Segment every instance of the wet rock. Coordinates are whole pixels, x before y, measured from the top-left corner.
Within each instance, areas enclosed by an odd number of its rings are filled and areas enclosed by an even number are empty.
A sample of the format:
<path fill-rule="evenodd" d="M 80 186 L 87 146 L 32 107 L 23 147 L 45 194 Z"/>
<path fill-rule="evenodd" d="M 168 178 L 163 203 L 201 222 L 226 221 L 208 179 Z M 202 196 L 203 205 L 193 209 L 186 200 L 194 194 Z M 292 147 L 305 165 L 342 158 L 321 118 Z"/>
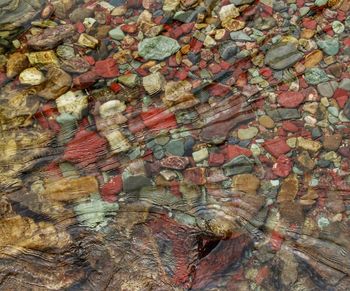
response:
<path fill-rule="evenodd" d="M 317 85 L 317 89 L 320 95 L 326 97 L 332 97 L 338 85 L 337 82 L 324 82 L 326 83 L 321 83 Z"/>
<path fill-rule="evenodd" d="M 237 133 L 238 133 L 238 138 L 241 140 L 248 140 L 253 138 L 257 135 L 259 131 L 258 128 L 254 127 L 250 127 L 243 129 L 239 129 Z"/>
<path fill-rule="evenodd" d="M 42 72 L 37 69 L 34 67 L 30 68 L 28 68 L 22 71 L 19 76 L 19 80 L 21 84 L 30 85 L 38 85 L 42 83 L 46 80 Z"/>
<path fill-rule="evenodd" d="M 165 148 L 168 153 L 175 156 L 183 156 L 184 154 L 184 143 L 182 139 L 173 139 L 166 144 Z"/>
<path fill-rule="evenodd" d="M 136 86 L 139 80 L 138 77 L 138 75 L 134 74 L 126 74 L 128 75 L 123 75 L 118 77 L 118 82 L 128 87 L 132 88 Z"/>
<path fill-rule="evenodd" d="M 206 182 L 206 168 L 194 167 L 192 168 L 187 168 L 184 172 L 184 181 L 190 184 L 199 185 L 204 185 Z"/>
<path fill-rule="evenodd" d="M 307 171 L 310 171 L 314 169 L 316 164 L 314 160 L 312 159 L 307 151 L 302 151 L 297 158 L 297 162 L 298 162 L 301 168 Z"/>
<path fill-rule="evenodd" d="M 277 202 L 281 203 L 282 202 L 289 201 L 293 201 L 295 198 L 298 192 L 299 188 L 299 182 L 297 176 L 293 173 L 283 180 L 280 189 L 278 193 Z"/>
<path fill-rule="evenodd" d="M 125 34 L 124 33 L 120 27 L 117 27 L 113 29 L 108 32 L 109 36 L 114 39 L 120 41 L 124 39 L 125 38 Z"/>
<path fill-rule="evenodd" d="M 184 170 L 189 163 L 189 159 L 187 157 L 169 156 L 161 160 L 161 166 L 165 168 L 173 169 L 178 170 Z"/>
<path fill-rule="evenodd" d="M 337 38 L 328 38 L 326 39 L 317 41 L 317 44 L 323 51 L 325 53 L 332 56 L 337 54 L 339 51 L 339 42 Z"/>
<path fill-rule="evenodd" d="M 295 43 L 289 42 L 282 42 L 276 45 L 275 45 L 268 50 L 265 57 L 265 63 L 271 67 L 272 68 L 277 70 L 281 70 L 287 68 L 291 66 L 301 59 L 304 55 L 302 53 L 298 51 L 297 46 Z"/>
<path fill-rule="evenodd" d="M 83 91 L 68 91 L 68 92 L 62 95 L 58 98 L 56 100 L 57 108 L 58 110 L 61 114 L 66 113 L 72 114 L 74 116 L 79 119 L 82 117 L 82 113 L 85 108 L 87 108 L 88 104 L 88 98 L 86 94 L 85 95 Z"/>
<path fill-rule="evenodd" d="M 67 72 L 72 73 L 84 73 L 90 70 L 90 65 L 87 61 L 80 57 L 73 57 L 67 60 L 61 60 L 61 68 Z"/>
<path fill-rule="evenodd" d="M 113 131 L 106 133 L 105 132 L 105 137 L 106 137 L 108 141 L 112 152 L 114 153 L 118 153 L 122 152 L 127 151 L 131 148 L 131 145 L 127 138 L 124 135 L 120 130 L 113 130 Z"/>
<path fill-rule="evenodd" d="M 28 53 L 27 56 L 29 61 L 31 65 L 49 65 L 51 64 L 58 65 L 59 63 L 58 59 L 54 51 L 50 50 L 48 51 L 43 51 Z"/>
<path fill-rule="evenodd" d="M 123 187 L 124 191 L 128 193 L 129 192 L 140 191 L 142 187 L 152 186 L 152 181 L 148 178 L 144 176 L 140 175 L 136 175 L 134 176 L 128 176 L 127 178 L 123 179 Z"/>
<path fill-rule="evenodd" d="M 263 146 L 265 149 L 267 151 L 275 157 L 277 157 L 277 159 L 280 155 L 288 153 L 290 151 L 290 147 L 287 145 L 286 141 L 282 138 L 275 138 L 277 139 L 268 140 L 265 142 L 264 142 Z"/>
<path fill-rule="evenodd" d="M 227 176 L 229 176 L 252 172 L 253 168 L 253 167 L 252 163 L 250 159 L 244 155 L 239 155 L 223 165 L 226 177 Z"/>
<path fill-rule="evenodd" d="M 74 26 L 70 24 L 66 24 L 68 25 L 61 25 L 54 28 L 50 28 L 44 29 L 44 31 L 40 34 L 34 36 L 29 39 L 27 43 L 29 47 L 30 47 L 36 50 L 47 50 L 55 48 L 61 42 L 65 39 L 72 36 L 74 33 Z"/>
<path fill-rule="evenodd" d="M 169 107 L 173 111 L 180 109 L 184 109 L 192 107 L 199 102 L 195 97 L 191 91 L 192 87 L 191 83 L 186 80 L 178 82 L 172 81 L 166 83 L 165 88 L 165 94 L 162 99 L 165 105 Z"/>
<path fill-rule="evenodd" d="M 16 76 L 21 72 L 28 67 L 29 63 L 26 55 L 19 52 L 14 52 L 16 53 L 11 54 L 8 59 L 7 61 L 6 68 L 6 75 L 8 78 L 12 78 Z"/>
<path fill-rule="evenodd" d="M 69 19 L 74 23 L 79 22 L 83 22 L 85 18 L 91 17 L 93 15 L 94 11 L 92 9 L 80 7 L 75 9 L 69 14 Z"/>
<path fill-rule="evenodd" d="M 339 84 L 339 88 L 342 89 L 349 91 L 350 91 L 350 78 L 344 78 L 344 80 L 343 78 Z"/>
<path fill-rule="evenodd" d="M 306 139 L 302 137 L 298 137 L 297 139 L 297 143 L 298 147 L 299 147 L 310 152 L 315 153 L 319 151 L 322 147 L 322 145 L 320 142 L 311 140 L 310 139 Z"/>
<path fill-rule="evenodd" d="M 178 42 L 174 39 L 168 37 L 162 36 L 159 36 L 151 38 L 147 38 L 140 42 L 138 47 L 139 55 L 147 60 L 162 60 L 172 55 L 177 52 L 180 48 Z"/>
<path fill-rule="evenodd" d="M 287 177 L 290 173 L 292 169 L 293 163 L 289 158 L 284 155 L 280 155 L 276 161 L 272 168 L 272 172 L 277 176 L 282 177 Z"/>
<path fill-rule="evenodd" d="M 264 116 L 259 117 L 259 123 L 266 128 L 271 129 L 275 127 L 275 123 L 271 117 L 267 115 L 262 115 Z"/>
<path fill-rule="evenodd" d="M 282 92 L 282 93 L 278 95 L 278 102 L 281 106 L 289 108 L 295 108 L 299 106 L 304 100 L 304 96 L 302 93 L 298 92 L 286 91 L 287 92 Z"/>
<path fill-rule="evenodd" d="M 260 181 L 255 175 L 251 174 L 239 174 L 241 175 L 236 175 L 232 177 L 232 187 L 234 190 L 241 191 L 246 193 L 255 194 L 258 189 L 259 189 L 260 185 Z"/>
<path fill-rule="evenodd" d="M 325 135 L 324 137 L 323 144 L 323 148 L 330 151 L 337 151 L 340 146 L 342 142 L 342 135 L 338 133 L 331 135 Z"/>
<path fill-rule="evenodd" d="M 158 72 L 157 72 L 144 77 L 143 76 L 142 83 L 147 93 L 151 94 L 152 95 L 157 93 L 164 89 L 164 87 L 165 81 L 163 76 Z"/>
<path fill-rule="evenodd" d="M 81 33 L 78 40 L 78 44 L 84 47 L 92 48 L 93 49 L 97 46 L 99 42 L 98 39 L 94 38 L 94 37 L 89 35 L 85 33 Z"/>
<path fill-rule="evenodd" d="M 311 85 L 316 85 L 320 83 L 326 82 L 330 79 L 329 78 L 325 72 L 325 71 L 319 68 L 311 68 L 307 70 L 306 71 L 304 76 L 307 83 Z"/>
<path fill-rule="evenodd" d="M 310 68 L 314 67 L 321 62 L 323 58 L 323 54 L 322 51 L 318 50 L 315 50 L 310 53 L 306 55 L 305 59 L 305 63 L 304 64 L 305 68 Z"/>
<path fill-rule="evenodd" d="M 208 150 L 207 148 L 203 148 L 199 150 L 192 153 L 193 158 L 196 163 L 197 161 L 197 163 L 207 159 L 209 155 Z"/>
<path fill-rule="evenodd" d="M 68 178 L 64 178 L 53 181 L 49 181 L 45 183 L 45 198 L 48 199 L 58 201 L 68 201 L 76 199 L 87 196 L 93 193 L 98 193 L 98 183 L 95 177 L 89 176 L 77 178 L 76 179 Z"/>

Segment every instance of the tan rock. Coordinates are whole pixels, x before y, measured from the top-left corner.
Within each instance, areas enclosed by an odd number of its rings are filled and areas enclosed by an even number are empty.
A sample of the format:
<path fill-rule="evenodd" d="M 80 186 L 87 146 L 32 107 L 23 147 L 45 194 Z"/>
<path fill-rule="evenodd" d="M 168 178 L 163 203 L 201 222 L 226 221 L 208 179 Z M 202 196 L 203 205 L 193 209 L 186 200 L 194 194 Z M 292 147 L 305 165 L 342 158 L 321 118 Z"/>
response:
<path fill-rule="evenodd" d="M 88 105 L 88 96 L 81 90 L 77 91 L 69 91 L 57 98 L 56 101 L 57 108 L 60 113 L 68 113 L 73 115 L 77 117 L 77 118 L 81 118 L 82 114 L 82 112 Z"/>
<path fill-rule="evenodd" d="M 168 82 L 165 86 L 165 95 L 162 99 L 165 105 L 170 108 L 170 110 L 174 111 L 178 109 L 184 109 L 192 107 L 199 103 L 196 97 L 191 93 L 192 86 L 190 82 L 186 80 L 177 82 L 173 81 Z"/>
<path fill-rule="evenodd" d="M 106 133 L 105 136 L 107 139 L 110 145 L 112 152 L 115 153 L 123 152 L 128 150 L 132 147 L 131 146 L 127 138 L 118 130 L 113 130 L 113 131 Z"/>
<path fill-rule="evenodd" d="M 46 199 L 57 201 L 68 201 L 88 196 L 93 193 L 97 193 L 99 191 L 98 187 L 98 183 L 95 177 L 91 176 L 82 177 L 73 179 L 68 178 L 64 178 L 52 181 L 45 182 L 45 192 L 43 195 Z"/>
<path fill-rule="evenodd" d="M 271 129 L 275 127 L 275 123 L 271 117 L 267 115 L 264 115 L 258 118 L 260 119 L 258 120 L 261 125 L 268 129 Z"/>
<path fill-rule="evenodd" d="M 280 188 L 277 199 L 277 202 L 281 203 L 282 202 L 289 201 L 293 201 L 295 198 L 298 192 L 299 188 L 299 182 L 296 174 L 291 174 L 286 178 L 284 179 Z"/>
<path fill-rule="evenodd" d="M 6 75 L 8 78 L 12 78 L 16 76 L 26 68 L 27 68 L 29 64 L 28 59 L 26 55 L 19 52 L 17 52 L 10 55 L 7 61 L 6 70 Z"/>
<path fill-rule="evenodd" d="M 246 24 L 245 21 L 243 21 L 235 19 L 228 19 L 224 21 L 222 21 L 222 26 L 228 30 L 231 31 L 236 31 L 240 30 L 244 28 Z"/>
<path fill-rule="evenodd" d="M 48 64 L 52 64 L 59 65 L 59 61 L 54 51 L 53 50 L 50 50 L 46 51 L 32 52 L 27 54 L 28 59 L 31 65 L 35 65 L 40 64 L 44 65 Z"/>
<path fill-rule="evenodd" d="M 99 41 L 95 38 L 85 33 L 83 33 L 79 36 L 78 43 L 78 44 L 85 47 L 94 48 L 96 47 Z"/>
<path fill-rule="evenodd" d="M 219 12 L 219 16 L 221 21 L 224 22 L 225 20 L 232 19 L 238 17 L 240 13 L 238 8 L 233 4 L 229 4 L 229 5 L 222 6 Z"/>
<path fill-rule="evenodd" d="M 21 84 L 32 85 L 38 85 L 42 83 L 46 80 L 43 73 L 34 67 L 30 67 L 32 68 L 28 68 L 22 71 L 19 76 L 19 80 Z"/>
<path fill-rule="evenodd" d="M 241 191 L 247 193 L 255 193 L 260 186 L 260 181 L 255 175 L 249 174 L 239 174 L 241 175 L 237 175 L 233 176 L 232 181 L 232 187 L 234 190 Z"/>
<path fill-rule="evenodd" d="M 142 83 L 147 93 L 152 95 L 157 93 L 164 89 L 165 80 L 161 73 L 157 72 L 144 77 L 143 76 Z"/>
<path fill-rule="evenodd" d="M 176 10 L 180 3 L 180 0 L 165 0 L 163 4 L 163 11 L 166 12 L 171 12 Z"/>
<path fill-rule="evenodd" d="M 302 137 L 298 137 L 297 139 L 297 143 L 298 147 L 308 151 L 314 153 L 318 152 L 322 147 L 322 145 L 320 142 L 307 139 L 306 139 Z"/>
<path fill-rule="evenodd" d="M 323 54 L 321 50 L 315 50 L 306 55 L 305 60 L 304 66 L 307 68 L 311 68 L 315 66 L 321 62 L 323 58 Z"/>

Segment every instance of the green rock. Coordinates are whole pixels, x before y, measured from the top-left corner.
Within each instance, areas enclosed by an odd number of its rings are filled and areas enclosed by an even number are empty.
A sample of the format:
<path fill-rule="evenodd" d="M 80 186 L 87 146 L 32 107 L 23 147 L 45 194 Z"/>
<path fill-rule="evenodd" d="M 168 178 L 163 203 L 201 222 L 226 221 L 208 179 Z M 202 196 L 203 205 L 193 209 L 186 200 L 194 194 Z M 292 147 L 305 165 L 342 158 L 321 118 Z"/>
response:
<path fill-rule="evenodd" d="M 148 178 L 146 176 L 140 175 L 131 175 L 133 176 L 129 176 L 124 179 L 123 180 L 123 190 L 126 192 L 131 192 L 138 191 L 142 188 L 148 186 L 152 186 L 152 181 Z"/>
<path fill-rule="evenodd" d="M 317 41 L 317 45 L 322 49 L 324 53 L 331 56 L 336 55 L 339 51 L 339 42 L 337 38 L 328 38 L 326 39 Z"/>
<path fill-rule="evenodd" d="M 311 68 L 307 70 L 306 69 L 304 76 L 307 83 L 311 85 L 316 85 L 323 82 L 327 82 L 329 79 L 329 78 L 325 72 L 325 71 L 319 68 Z"/>
<path fill-rule="evenodd" d="M 176 40 L 165 36 L 155 36 L 157 37 L 147 38 L 140 42 L 138 46 L 139 55 L 147 60 L 163 60 L 177 52 L 180 48 L 180 46 Z"/>
<path fill-rule="evenodd" d="M 134 74 L 126 74 L 128 75 L 123 75 L 119 77 L 118 78 L 118 82 L 119 82 L 124 85 L 131 88 L 135 87 L 138 83 L 139 77 L 138 79 L 138 75 Z"/>
<path fill-rule="evenodd" d="M 183 156 L 184 154 L 184 143 L 182 139 L 174 139 L 170 141 L 169 141 L 167 145 L 165 147 L 167 153 L 177 156 Z"/>
<path fill-rule="evenodd" d="M 245 33 L 241 31 L 237 31 L 235 32 L 231 32 L 230 35 L 231 39 L 235 41 L 246 41 L 250 42 L 255 41 L 252 38 Z"/>
<path fill-rule="evenodd" d="M 272 68 L 276 70 L 282 70 L 286 68 L 290 67 L 293 65 L 303 57 L 303 53 L 302 53 L 297 49 L 297 45 L 295 43 L 289 42 L 281 42 L 276 45 L 272 46 L 267 52 L 265 58 L 265 64 L 269 65 Z"/>
<path fill-rule="evenodd" d="M 95 228 L 99 229 L 108 224 L 109 217 L 115 215 L 120 206 L 116 203 L 111 203 L 103 201 L 98 194 L 96 194 L 91 196 L 90 200 L 83 200 L 74 206 L 74 210 L 77 215 L 78 221 L 83 225 L 91 228 Z"/>
<path fill-rule="evenodd" d="M 327 4 L 328 0 L 316 0 L 315 3 L 315 5 L 321 7 L 319 6 L 323 6 Z"/>
<path fill-rule="evenodd" d="M 109 31 L 109 35 L 112 39 L 120 41 L 124 39 L 125 37 L 125 35 L 123 31 L 122 31 L 120 27 L 117 27 Z"/>

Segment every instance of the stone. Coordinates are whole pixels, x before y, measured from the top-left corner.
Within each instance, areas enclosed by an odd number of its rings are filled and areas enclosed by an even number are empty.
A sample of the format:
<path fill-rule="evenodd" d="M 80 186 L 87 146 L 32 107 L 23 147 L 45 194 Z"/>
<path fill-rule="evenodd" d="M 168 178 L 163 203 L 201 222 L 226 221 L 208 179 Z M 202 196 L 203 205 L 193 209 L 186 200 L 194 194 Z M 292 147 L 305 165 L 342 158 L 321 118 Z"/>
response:
<path fill-rule="evenodd" d="M 325 135 L 323 141 L 323 148 L 329 151 L 337 151 L 340 146 L 342 142 L 342 136 L 340 133 L 336 133 L 332 135 Z"/>
<path fill-rule="evenodd" d="M 317 41 L 317 45 L 322 49 L 325 54 L 332 56 L 338 54 L 340 46 L 339 44 L 339 40 L 336 38 L 325 38 L 327 39 Z"/>
<path fill-rule="evenodd" d="M 111 117 L 117 113 L 119 113 L 123 112 L 126 108 L 126 107 L 125 103 L 120 101 L 121 100 L 111 100 L 104 103 L 99 107 L 99 111 L 100 115 L 103 119 Z"/>
<path fill-rule="evenodd" d="M 27 43 L 30 48 L 37 50 L 46 50 L 53 49 L 65 39 L 72 36 L 74 34 L 75 30 L 73 25 L 71 24 L 66 24 L 64 25 L 59 25 L 53 28 L 48 28 L 44 29 L 42 33 L 34 36 L 29 39 Z"/>
<path fill-rule="evenodd" d="M 164 12 L 171 12 L 175 11 L 178 6 L 179 6 L 180 2 L 180 0 L 165 0 L 163 4 L 163 8 L 162 8 Z"/>
<path fill-rule="evenodd" d="M 297 176 L 298 175 L 292 174 L 283 180 L 280 189 L 278 193 L 277 200 L 278 203 L 289 201 L 293 201 L 295 198 L 299 190 L 299 182 Z"/>
<path fill-rule="evenodd" d="M 322 148 L 322 144 L 320 142 L 311 140 L 310 139 L 306 139 L 302 137 L 298 137 L 297 140 L 297 146 L 302 149 L 303 149 L 312 153 L 316 153 L 317 152 Z"/>
<path fill-rule="evenodd" d="M 47 82 L 45 82 L 43 87 L 40 87 L 41 90 L 37 92 L 37 95 L 46 99 L 49 100 L 55 99 L 68 91 L 71 87 L 72 83 L 72 79 L 70 75 L 68 74 L 63 70 L 54 66 L 50 66 L 47 72 L 46 76 Z"/>
<path fill-rule="evenodd" d="M 161 165 L 162 167 L 177 170 L 182 170 L 186 168 L 189 163 L 189 159 L 187 157 L 169 156 L 161 160 Z"/>
<path fill-rule="evenodd" d="M 94 10 L 92 9 L 81 7 L 75 9 L 69 14 L 69 18 L 73 23 L 82 22 L 83 22 L 85 18 L 89 18 L 89 17 L 93 16 L 94 12 Z"/>
<path fill-rule="evenodd" d="M 287 177 L 290 173 L 292 169 L 293 164 L 291 160 L 287 157 L 284 155 L 280 155 L 276 161 L 272 168 L 272 171 L 276 176 L 281 177 Z"/>
<path fill-rule="evenodd" d="M 229 42 L 225 42 L 220 46 L 219 51 L 221 56 L 224 60 L 228 60 L 236 56 L 236 55 L 238 51 L 238 47 L 236 46 L 234 42 L 228 41 Z"/>
<path fill-rule="evenodd" d="M 131 145 L 128 140 L 123 134 L 120 130 L 115 129 L 115 130 L 112 131 L 104 134 L 109 143 L 111 150 L 112 153 L 118 153 L 128 151 L 131 147 Z"/>
<path fill-rule="evenodd" d="M 148 178 L 142 175 L 132 175 L 123 179 L 123 189 L 126 193 L 130 192 L 139 191 L 144 187 L 152 186 L 153 185 L 151 180 Z"/>
<path fill-rule="evenodd" d="M 94 38 L 94 37 L 89 35 L 85 33 L 81 33 L 78 40 L 78 44 L 84 47 L 92 48 L 93 49 L 97 46 L 99 42 L 98 39 Z"/>
<path fill-rule="evenodd" d="M 112 58 L 109 58 L 95 62 L 95 71 L 98 76 L 106 78 L 114 78 L 118 76 L 119 76 L 119 72 L 116 60 Z"/>
<path fill-rule="evenodd" d="M 84 58 L 77 56 L 75 56 L 69 59 L 62 59 L 61 62 L 61 68 L 67 72 L 72 73 L 84 73 L 90 70 L 90 65 Z"/>
<path fill-rule="evenodd" d="M 309 171 L 313 170 L 316 164 L 314 160 L 312 159 L 307 151 L 303 151 L 298 155 L 297 160 L 297 161 L 300 167 L 305 171 Z"/>
<path fill-rule="evenodd" d="M 340 81 L 339 85 L 339 88 L 345 90 L 350 91 L 350 78 L 344 78 Z"/>
<path fill-rule="evenodd" d="M 64 178 L 58 179 L 54 181 L 49 181 L 45 183 L 45 192 L 44 196 L 46 199 L 58 201 L 68 201 L 80 198 L 85 197 L 93 193 L 98 193 L 99 189 L 98 188 L 98 183 L 95 177 L 91 176 L 86 176 L 74 179 L 70 178 Z"/>
<path fill-rule="evenodd" d="M 318 84 L 317 87 L 318 92 L 321 96 L 328 97 L 328 98 L 332 97 L 334 93 L 337 88 L 338 85 L 337 82 L 331 81 L 332 82 L 327 82 Z"/>
<path fill-rule="evenodd" d="M 244 41 L 248 42 L 252 42 L 255 40 L 244 32 L 242 31 L 234 31 L 230 33 L 230 38 L 234 41 L 240 41 L 244 42 Z"/>
<path fill-rule="evenodd" d="M 230 2 L 234 4 L 235 5 L 239 5 L 250 4 L 255 1 L 253 0 L 231 0 Z"/>
<path fill-rule="evenodd" d="M 255 175 L 251 174 L 239 174 L 241 175 L 236 175 L 232 177 L 232 186 L 233 190 L 239 191 L 251 194 L 255 194 L 258 189 L 259 189 L 260 185 L 260 181 Z"/>
<path fill-rule="evenodd" d="M 29 63 L 29 62 L 26 55 L 22 53 L 18 52 L 14 52 L 16 53 L 11 54 L 8 59 L 7 61 L 6 68 L 6 74 L 7 78 L 12 78 L 16 76 L 21 72 L 28 67 Z"/>
<path fill-rule="evenodd" d="M 251 162 L 249 158 L 244 155 L 239 155 L 231 160 L 225 164 L 223 166 L 225 173 L 226 176 L 230 176 L 239 174 L 248 173 L 252 172 L 253 168 L 252 162 Z"/>
<path fill-rule="evenodd" d="M 138 76 L 137 74 L 125 74 L 127 75 L 122 75 L 118 77 L 118 82 L 128 87 L 133 88 L 137 85 L 138 81 L 139 81 Z"/>
<path fill-rule="evenodd" d="M 299 106 L 304 100 L 304 96 L 302 93 L 298 92 L 288 91 L 287 91 L 280 93 L 278 96 L 278 103 L 282 106 L 288 108 L 295 108 Z"/>
<path fill-rule="evenodd" d="M 138 46 L 139 55 L 147 60 L 163 60 L 177 52 L 180 48 L 180 46 L 176 40 L 165 36 L 155 36 L 157 37 L 147 38 L 141 41 Z"/>
<path fill-rule="evenodd" d="M 200 162 L 207 159 L 209 155 L 208 149 L 207 148 L 203 148 L 199 150 L 192 153 L 193 158 L 196 163 Z"/>
<path fill-rule="evenodd" d="M 323 54 L 321 50 L 314 50 L 305 56 L 305 62 L 304 64 L 305 68 L 310 68 L 314 67 L 319 64 L 322 60 L 323 58 Z"/>
<path fill-rule="evenodd" d="M 186 80 L 177 82 L 175 81 L 170 81 L 166 83 L 165 88 L 165 94 L 162 98 L 163 102 L 171 111 L 175 111 L 179 109 L 186 109 L 194 106 L 199 103 L 199 102 L 191 91 L 192 87 L 191 83 Z"/>
<path fill-rule="evenodd" d="M 125 38 L 125 34 L 124 33 L 119 26 L 109 31 L 108 33 L 111 38 L 115 40 L 121 41 Z"/>
<path fill-rule="evenodd" d="M 233 4 L 228 4 L 230 5 L 226 5 L 222 6 L 219 12 L 219 16 L 221 21 L 224 22 L 227 20 L 238 17 L 240 13 L 238 8 Z"/>
<path fill-rule="evenodd" d="M 282 155 L 288 153 L 290 150 L 290 148 L 286 142 L 283 138 L 277 138 L 269 140 L 268 140 L 264 142 L 262 146 L 263 146 L 265 150 L 275 157 L 277 158 Z"/>
<path fill-rule="evenodd" d="M 311 68 L 306 70 L 304 76 L 307 83 L 311 85 L 317 85 L 317 84 L 329 81 L 329 78 L 325 72 L 325 71 L 319 68 Z"/>
<path fill-rule="evenodd" d="M 240 140 L 248 140 L 254 138 L 258 133 L 259 132 L 258 128 L 254 127 L 247 127 L 249 128 L 239 129 L 237 133 Z"/>
<path fill-rule="evenodd" d="M 172 139 L 166 144 L 165 148 L 166 152 L 172 155 L 177 156 L 183 156 L 184 154 L 184 143 L 182 139 Z"/>
<path fill-rule="evenodd" d="M 46 51 L 32 52 L 27 54 L 28 59 L 31 65 L 45 65 L 50 64 L 59 65 L 59 61 L 56 55 L 53 50 L 48 50 L 50 51 Z"/>
<path fill-rule="evenodd" d="M 286 68 L 290 67 L 293 65 L 303 57 L 303 53 L 299 52 L 295 43 L 289 42 L 280 42 L 280 43 L 271 47 L 267 52 L 265 58 L 265 64 L 269 65 L 272 68 L 276 70 L 282 70 Z"/>
<path fill-rule="evenodd" d="M 74 116 L 78 119 L 82 118 L 83 111 L 87 108 L 88 104 L 88 97 L 84 92 L 80 90 L 81 91 L 69 91 L 58 98 L 56 100 L 57 109 L 61 114 L 66 113 L 72 114 Z"/>
<path fill-rule="evenodd" d="M 32 68 L 28 68 L 22 71 L 19 76 L 19 80 L 21 84 L 30 85 L 38 85 L 42 83 L 46 80 L 43 73 L 34 67 L 30 67 Z"/>
<path fill-rule="evenodd" d="M 198 167 L 194 167 L 192 168 L 187 168 L 184 172 L 184 181 L 190 184 L 199 185 L 205 185 L 206 181 L 206 169 L 204 168 Z"/>
<path fill-rule="evenodd" d="M 155 73 L 153 73 L 144 77 L 143 76 L 142 83 L 144 88 L 148 94 L 153 95 L 158 93 L 163 90 L 164 90 L 165 82 L 165 80 L 161 73 L 157 72 Z"/>
<path fill-rule="evenodd" d="M 275 127 L 275 123 L 271 117 L 267 115 L 262 115 L 264 116 L 260 116 L 258 120 L 260 124 L 261 125 L 268 129 L 271 129 Z"/>

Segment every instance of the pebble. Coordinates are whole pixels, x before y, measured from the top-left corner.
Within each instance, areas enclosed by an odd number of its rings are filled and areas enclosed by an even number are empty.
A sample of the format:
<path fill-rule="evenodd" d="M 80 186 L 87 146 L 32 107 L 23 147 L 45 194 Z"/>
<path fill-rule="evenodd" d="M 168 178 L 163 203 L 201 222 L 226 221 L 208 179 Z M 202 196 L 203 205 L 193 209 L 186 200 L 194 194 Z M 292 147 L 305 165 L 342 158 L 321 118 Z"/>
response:
<path fill-rule="evenodd" d="M 293 201 L 295 198 L 299 190 L 299 181 L 296 174 L 292 174 L 283 180 L 280 189 L 278 193 L 277 202 L 281 203 L 282 202 L 289 201 Z"/>
<path fill-rule="evenodd" d="M 238 132 L 238 138 L 241 140 L 248 140 L 253 138 L 257 135 L 259 131 L 258 128 L 254 127 L 250 127 L 243 129 L 239 129 Z"/>
<path fill-rule="evenodd" d="M 162 60 L 172 55 L 177 52 L 180 48 L 180 46 L 176 40 L 168 37 L 162 36 L 158 36 L 151 38 L 147 38 L 141 41 L 138 46 L 139 55 L 147 60 Z"/>
<path fill-rule="evenodd" d="M 271 117 L 267 115 L 264 115 L 259 117 L 259 123 L 263 126 L 268 129 L 271 129 L 275 127 L 275 123 Z"/>
<path fill-rule="evenodd" d="M 184 154 L 184 143 L 182 139 L 171 139 L 165 146 L 165 148 L 166 152 L 172 155 L 177 156 L 183 156 Z"/>
<path fill-rule="evenodd" d="M 317 86 L 317 90 L 320 95 L 326 97 L 332 97 L 334 93 L 338 86 L 338 83 L 334 81 L 330 81 L 332 82 L 319 83 Z"/>
<path fill-rule="evenodd" d="M 281 106 L 289 108 L 295 108 L 299 106 L 304 100 L 304 95 L 301 93 L 299 92 L 287 91 L 286 92 L 282 92 L 282 93 L 278 95 L 278 102 Z"/>
<path fill-rule="evenodd" d="M 22 71 L 19 76 L 19 80 L 21 84 L 30 85 L 38 85 L 42 83 L 46 80 L 43 73 L 34 67 L 30 67 L 32 68 L 28 68 Z"/>
<path fill-rule="evenodd" d="M 249 194 L 255 194 L 258 189 L 259 189 L 260 185 L 260 181 L 255 175 L 251 174 L 240 174 L 232 177 L 232 187 L 234 190 L 243 192 Z"/>
<path fill-rule="evenodd" d="M 280 43 L 273 46 L 267 51 L 265 58 L 265 64 L 269 65 L 272 68 L 276 70 L 282 70 L 287 68 L 293 65 L 303 57 L 303 55 L 299 50 L 298 52 L 297 45 L 293 42 L 280 42 Z"/>
<path fill-rule="evenodd" d="M 108 32 L 109 36 L 113 39 L 120 41 L 121 41 L 125 38 L 125 34 L 124 33 L 120 27 L 117 27 L 113 29 Z"/>
<path fill-rule="evenodd" d="M 332 56 L 336 55 L 339 51 L 340 46 L 337 38 L 328 38 L 326 39 L 317 41 L 317 45 L 322 49 L 325 54 Z"/>
<path fill-rule="evenodd" d="M 329 81 L 329 77 L 327 75 L 324 70 L 314 67 L 316 68 L 313 68 L 307 69 L 304 75 L 306 82 L 311 85 L 317 85 L 317 84 Z"/>
<path fill-rule="evenodd" d="M 153 73 L 144 77 L 143 76 L 142 82 L 143 86 L 145 89 L 147 93 L 151 95 L 156 94 L 161 91 L 164 90 L 165 82 L 165 80 L 161 73 L 157 72 L 155 73 Z"/>
<path fill-rule="evenodd" d="M 200 162 L 207 159 L 209 155 L 208 149 L 207 148 L 203 148 L 199 150 L 192 153 L 193 158 L 196 163 Z"/>

